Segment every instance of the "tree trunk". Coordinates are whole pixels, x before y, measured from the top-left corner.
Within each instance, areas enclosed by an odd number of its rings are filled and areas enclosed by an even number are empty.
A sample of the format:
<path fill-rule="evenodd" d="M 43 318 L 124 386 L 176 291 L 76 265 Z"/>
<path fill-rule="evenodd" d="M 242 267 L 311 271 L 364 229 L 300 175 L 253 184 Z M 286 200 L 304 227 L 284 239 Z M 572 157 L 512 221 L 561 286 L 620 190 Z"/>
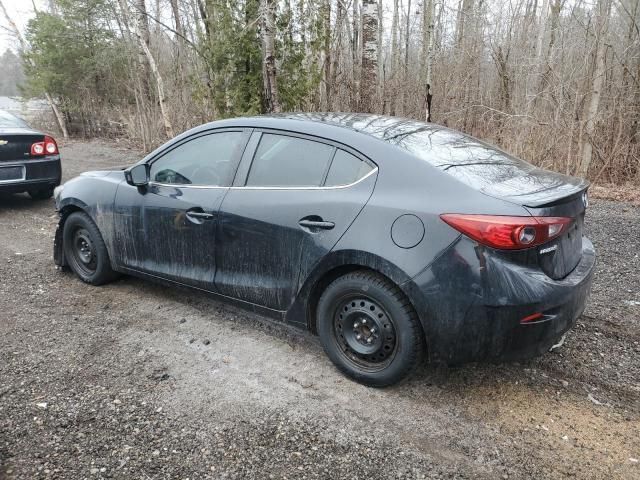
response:
<path fill-rule="evenodd" d="M 359 0 L 352 0 L 352 40 L 351 44 L 352 48 L 352 76 L 351 103 L 352 110 L 358 110 L 360 107 L 360 88 L 361 70 L 359 70 L 360 56 L 360 25 Z"/>
<path fill-rule="evenodd" d="M 604 82 L 606 66 L 605 61 L 607 47 L 604 42 L 604 37 L 608 28 L 608 23 L 611 7 L 611 0 L 598 0 L 597 9 L 597 14 L 596 35 L 594 49 L 595 67 L 593 73 L 591 84 L 591 95 L 586 115 L 581 159 L 578 174 L 583 177 L 587 176 L 592 159 L 594 136 L 596 129 L 596 123 L 599 110 L 600 99 Z"/>
<path fill-rule="evenodd" d="M 177 34 L 177 40 L 179 44 L 183 41 L 184 34 L 184 30 L 181 21 L 180 14 L 178 6 L 178 0 L 170 0 L 171 7 L 175 25 L 175 30 Z"/>
<path fill-rule="evenodd" d="M 151 70 L 155 80 L 158 98 L 158 102 L 160 109 L 166 137 L 170 139 L 174 137 L 173 127 L 166 107 L 165 100 L 164 83 L 156 62 L 148 46 L 149 38 L 148 22 L 146 15 L 139 14 L 146 11 L 144 0 L 136 0 L 136 6 L 138 13 L 135 17 L 133 22 L 135 35 L 138 40 L 139 46 L 145 58 L 147 64 Z M 142 29 L 140 22 L 144 18 Z M 124 3 L 126 0 L 120 0 Z M 143 81 L 143 85 L 147 82 Z"/>
<path fill-rule="evenodd" d="M 432 111 L 431 107 L 432 97 L 431 91 L 432 85 L 433 45 L 434 15 L 434 0 L 424 0 L 423 13 L 423 45 L 422 60 L 425 78 L 425 119 L 428 123 L 432 121 Z"/>
<path fill-rule="evenodd" d="M 266 111 L 269 113 L 281 111 L 278 95 L 276 72 L 275 51 L 275 43 L 274 0 L 261 0 L 262 33 L 263 57 L 263 71 L 264 93 Z"/>
<path fill-rule="evenodd" d="M 392 97 L 390 101 L 390 115 L 396 115 L 396 99 L 398 87 L 397 77 L 396 77 L 399 65 L 399 0 L 394 0 L 393 7 L 393 12 L 391 30 L 391 75 Z"/>
<path fill-rule="evenodd" d="M 536 49 L 534 65 L 535 65 L 535 75 L 532 83 L 534 83 L 533 92 L 529 91 L 529 97 L 532 100 L 527 103 L 527 113 L 528 115 L 535 111 L 535 107 L 538 97 L 542 91 L 540 90 L 541 84 L 540 79 L 543 73 L 543 46 L 546 29 L 547 20 L 549 8 L 549 0 L 544 0 L 538 28 L 536 43 Z M 529 90 L 529 82 L 527 82 L 527 87 Z M 532 94 L 533 98 L 530 97 Z"/>
<path fill-rule="evenodd" d="M 376 0 L 363 0 L 362 9 L 363 18 L 362 27 L 362 58 L 361 77 L 364 81 L 361 82 L 360 91 L 360 110 L 364 112 L 375 112 L 375 98 L 377 86 L 378 71 L 377 60 L 377 48 L 378 24 Z"/>
<path fill-rule="evenodd" d="M 409 78 L 408 74 L 409 58 L 410 36 L 411 5 L 411 0 L 408 0 L 408 7 L 405 28 L 405 34 L 404 38 L 405 42 L 404 49 L 404 59 L 402 79 L 402 87 L 400 93 L 400 97 L 401 115 L 405 115 L 406 109 L 406 94 Z"/>
<path fill-rule="evenodd" d="M 331 75 L 330 82 L 334 90 L 337 90 L 337 81 L 338 71 L 340 67 L 339 62 L 343 48 L 343 40 L 344 36 L 343 32 L 344 28 L 343 24 L 346 14 L 343 2 L 342 0 L 338 0 L 337 2 L 335 30 L 335 50 L 331 57 Z"/>
<path fill-rule="evenodd" d="M 468 18 L 473 8 L 474 4 L 474 0 L 460 0 L 458 7 L 458 13 L 456 27 L 456 47 L 459 48 L 462 46 L 463 41 L 465 37 L 465 26 Z"/>
<path fill-rule="evenodd" d="M 377 103 L 379 106 L 379 111 L 383 114 L 385 113 L 384 86 L 385 86 L 384 77 L 383 41 L 383 0 L 378 0 L 377 5 L 378 27 L 377 32 L 377 54 L 378 76 L 378 82 L 376 96 L 377 94 Z"/>
<path fill-rule="evenodd" d="M 150 68 L 152 68 L 148 59 L 149 58 L 145 50 L 149 50 L 150 40 L 149 25 L 145 2 L 145 0 L 135 0 L 134 6 L 135 10 L 134 20 L 136 25 L 136 36 L 138 39 L 139 47 L 138 56 L 141 74 L 141 86 L 144 98 L 151 100 L 151 94 L 149 86 L 150 76 Z"/>
<path fill-rule="evenodd" d="M 331 0 L 323 0 L 322 7 L 322 21 L 323 25 L 322 36 L 321 64 L 322 68 L 321 96 L 320 100 L 321 110 L 326 111 L 330 110 L 331 100 L 331 25 Z"/>

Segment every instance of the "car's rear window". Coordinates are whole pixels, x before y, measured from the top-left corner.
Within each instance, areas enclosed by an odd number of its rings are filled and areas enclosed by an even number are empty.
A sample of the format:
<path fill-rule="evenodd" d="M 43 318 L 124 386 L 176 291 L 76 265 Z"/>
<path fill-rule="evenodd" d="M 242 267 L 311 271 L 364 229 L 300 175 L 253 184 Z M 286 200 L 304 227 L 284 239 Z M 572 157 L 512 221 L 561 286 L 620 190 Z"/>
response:
<path fill-rule="evenodd" d="M 403 149 L 435 166 L 467 184 L 480 189 L 487 186 L 521 176 L 535 168 L 530 164 L 514 157 L 490 145 L 469 136 L 450 130 L 417 123 L 405 123 L 385 132 L 380 138 Z"/>
<path fill-rule="evenodd" d="M 327 186 L 342 186 L 354 183 L 372 171 L 373 167 L 364 161 L 345 151 L 338 149 L 335 154 L 324 185 Z"/>
<path fill-rule="evenodd" d="M 28 127 L 27 123 L 21 119 L 13 115 L 6 112 L 0 111 L 0 127 L 12 127 L 23 128 Z"/>

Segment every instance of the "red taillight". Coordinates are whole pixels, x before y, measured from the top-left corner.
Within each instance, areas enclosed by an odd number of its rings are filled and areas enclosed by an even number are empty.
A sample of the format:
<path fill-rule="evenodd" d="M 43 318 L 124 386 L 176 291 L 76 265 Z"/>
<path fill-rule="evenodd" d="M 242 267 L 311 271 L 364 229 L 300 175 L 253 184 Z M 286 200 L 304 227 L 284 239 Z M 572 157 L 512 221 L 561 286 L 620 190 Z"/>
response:
<path fill-rule="evenodd" d="M 506 249 L 511 250 L 529 248 L 542 244 L 558 236 L 565 230 L 566 226 L 572 222 L 572 218 L 562 217 L 531 217 L 463 214 L 444 214 L 439 217 L 448 224 L 460 232 L 485 245 L 498 249 Z"/>
<path fill-rule="evenodd" d="M 45 136 L 43 142 L 37 142 L 32 144 L 30 150 L 32 156 L 53 155 L 59 153 L 57 145 L 54 139 L 49 136 Z"/>

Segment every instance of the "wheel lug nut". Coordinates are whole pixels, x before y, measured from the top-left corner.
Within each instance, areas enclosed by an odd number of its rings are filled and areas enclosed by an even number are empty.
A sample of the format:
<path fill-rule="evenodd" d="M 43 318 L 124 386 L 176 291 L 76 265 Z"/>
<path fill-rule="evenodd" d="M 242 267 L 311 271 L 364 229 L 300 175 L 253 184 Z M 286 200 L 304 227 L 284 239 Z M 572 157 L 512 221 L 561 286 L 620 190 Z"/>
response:
<path fill-rule="evenodd" d="M 369 344 L 372 343 L 373 339 L 371 337 L 367 339 L 367 343 Z"/>
<path fill-rule="evenodd" d="M 356 339 L 359 340 L 363 339 L 362 338 L 362 336 L 363 335 L 360 334 L 356 335 Z"/>
<path fill-rule="evenodd" d="M 362 319 L 362 323 L 365 324 L 367 323 L 367 320 L 366 319 Z"/>

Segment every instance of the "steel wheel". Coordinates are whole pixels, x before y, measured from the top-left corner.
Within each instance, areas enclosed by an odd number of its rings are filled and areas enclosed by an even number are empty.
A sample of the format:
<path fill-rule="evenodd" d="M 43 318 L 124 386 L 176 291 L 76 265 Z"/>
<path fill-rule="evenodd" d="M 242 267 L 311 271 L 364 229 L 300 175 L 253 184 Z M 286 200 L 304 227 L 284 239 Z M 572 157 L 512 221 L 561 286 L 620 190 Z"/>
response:
<path fill-rule="evenodd" d="M 74 231 L 73 236 L 72 255 L 75 266 L 87 275 L 91 275 L 96 271 L 97 265 L 97 258 L 94 245 L 89 232 L 84 228 L 78 228 Z"/>
<path fill-rule="evenodd" d="M 383 387 L 396 383 L 407 377 L 421 361 L 425 348 L 423 332 L 418 318 L 410 303 L 398 286 L 382 275 L 371 271 L 355 271 L 337 278 L 326 287 L 319 299 L 316 312 L 317 330 L 324 350 L 336 366 L 348 376 L 368 386 Z"/>
<path fill-rule="evenodd" d="M 377 371 L 383 369 L 393 361 L 397 348 L 397 341 L 395 327 L 392 319 L 384 309 L 374 300 L 364 295 L 347 296 L 340 301 L 334 315 L 334 331 L 335 339 L 344 357 L 356 367 L 369 371 Z"/>

